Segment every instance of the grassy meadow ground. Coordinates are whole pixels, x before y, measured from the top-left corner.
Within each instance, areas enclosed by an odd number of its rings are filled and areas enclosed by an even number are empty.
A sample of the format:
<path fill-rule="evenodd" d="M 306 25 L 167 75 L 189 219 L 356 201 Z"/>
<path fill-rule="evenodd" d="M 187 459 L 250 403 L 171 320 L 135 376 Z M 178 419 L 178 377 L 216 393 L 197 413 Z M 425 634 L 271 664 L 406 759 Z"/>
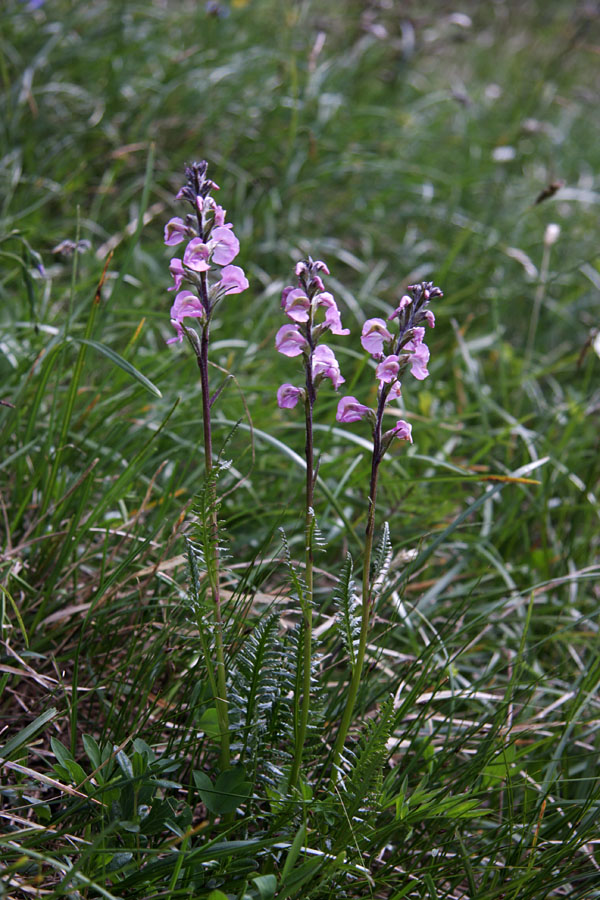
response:
<path fill-rule="evenodd" d="M 560 2 L 289 2 L 270 0 L 208 4 L 176 0 L 47 0 L 40 8 L 5 0 L 0 15 L 0 529 L 0 895 L 12 898 L 351 898 L 508 900 L 600 897 L 599 376 L 599 177 L 600 31 L 596 4 Z M 324 542 L 315 585 L 316 666 L 315 716 L 299 795 L 283 797 L 268 765 L 285 766 L 285 709 L 257 722 L 246 766 L 239 810 L 208 809 L 194 772 L 215 779 L 217 753 L 205 715 L 209 699 L 197 631 L 190 618 L 185 543 L 203 474 L 201 411 L 196 364 L 184 344 L 170 347 L 168 250 L 161 240 L 187 162 L 206 158 L 238 237 L 250 290 L 223 303 L 213 329 L 212 362 L 234 376 L 214 408 L 215 446 L 233 463 L 219 481 L 228 545 L 228 664 L 234 682 L 246 639 L 261 621 L 274 635 L 263 661 L 266 687 L 283 672 L 298 613 L 289 592 L 279 528 L 285 528 L 293 558 L 303 555 L 303 421 L 299 411 L 276 408 L 278 384 L 298 379 L 298 363 L 274 352 L 281 288 L 292 281 L 294 263 L 306 254 L 325 259 L 350 337 L 334 339 L 348 393 L 373 403 L 376 381 L 358 337 L 365 318 L 389 315 L 410 282 L 432 279 L 446 294 L 436 305 L 429 380 L 404 382 L 404 417 L 413 425 L 413 445 L 398 444 L 381 466 L 378 531 L 389 521 L 394 556 L 376 613 L 354 725 L 347 783 L 330 792 L 322 778 L 347 684 L 343 649 L 332 625 L 336 580 L 348 550 L 360 566 L 371 445 L 366 424 L 336 425 L 336 393 L 323 387 L 315 413 L 320 466 L 315 509 Z M 71 256 L 55 250 L 64 240 L 90 242 Z"/>

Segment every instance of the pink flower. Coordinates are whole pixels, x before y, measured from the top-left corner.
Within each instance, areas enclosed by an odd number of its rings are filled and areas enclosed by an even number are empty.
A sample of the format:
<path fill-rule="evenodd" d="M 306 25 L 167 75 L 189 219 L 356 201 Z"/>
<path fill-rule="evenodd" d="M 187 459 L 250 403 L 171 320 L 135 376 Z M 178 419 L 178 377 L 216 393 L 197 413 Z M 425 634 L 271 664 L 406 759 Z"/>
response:
<path fill-rule="evenodd" d="M 393 429 L 386 433 L 385 437 L 395 437 L 404 440 L 406 440 L 412 443 L 412 425 L 401 419 L 396 424 Z"/>
<path fill-rule="evenodd" d="M 343 423 L 352 423 L 365 418 L 371 418 L 374 412 L 368 407 L 362 404 L 353 396 L 347 396 L 340 399 L 336 415 L 336 421 Z"/>
<path fill-rule="evenodd" d="M 387 328 L 384 320 L 380 318 L 374 318 L 366 321 L 364 324 L 361 337 L 361 343 L 364 349 L 370 353 L 375 357 L 379 357 L 383 352 L 383 346 L 385 342 L 392 340 L 392 335 Z"/>
<path fill-rule="evenodd" d="M 287 383 L 280 386 L 277 392 L 277 403 L 280 408 L 293 408 L 296 406 L 299 399 L 304 393 L 302 389 Z"/>
<path fill-rule="evenodd" d="M 221 280 L 215 285 L 215 289 L 226 294 L 234 294 L 241 293 L 249 287 L 249 283 L 242 268 L 234 265 L 226 265 L 221 272 Z"/>
<path fill-rule="evenodd" d="M 430 352 L 426 344 L 421 342 L 417 343 L 412 339 L 404 346 L 403 350 L 411 351 L 411 356 L 409 361 L 412 375 L 419 380 L 424 380 L 429 374 L 427 366 L 430 356 Z M 423 331 L 425 329 L 415 329 L 415 333 L 418 330 Z"/>
<path fill-rule="evenodd" d="M 281 327 L 277 333 L 275 340 L 276 349 L 283 354 L 289 357 L 294 357 L 300 355 L 308 344 L 296 325 L 290 324 L 286 324 Z"/>
<path fill-rule="evenodd" d="M 164 243 L 168 246 L 173 246 L 182 242 L 189 235 L 189 230 L 182 219 L 178 217 L 174 217 L 167 222 L 164 229 Z"/>
<path fill-rule="evenodd" d="M 315 350 L 312 356 L 312 369 L 313 377 L 320 376 L 324 378 L 330 378 L 336 391 L 340 384 L 344 383 L 345 379 L 341 376 L 339 364 L 332 350 L 326 345 L 319 345 Z"/>
<path fill-rule="evenodd" d="M 209 261 L 210 251 L 210 247 L 199 238 L 195 238 L 189 242 L 186 248 L 183 259 L 183 264 L 194 271 L 199 272 L 203 272 L 210 269 Z"/>
<path fill-rule="evenodd" d="M 422 344 L 425 334 L 425 328 L 420 326 L 416 326 L 418 327 L 413 328 L 413 337 L 412 342 L 413 340 L 415 346 Z"/>
<path fill-rule="evenodd" d="M 324 272 L 326 275 L 330 275 L 330 272 L 327 266 L 324 262 L 320 260 L 316 260 L 315 262 L 314 260 L 314 267 L 320 271 Z"/>
<path fill-rule="evenodd" d="M 322 306 L 326 308 L 325 318 L 324 323 L 330 330 L 333 335 L 346 335 L 350 333 L 350 329 L 343 329 L 339 310 L 331 293 L 327 292 L 320 292 L 316 298 L 318 306 Z"/>
<path fill-rule="evenodd" d="M 171 319 L 181 322 L 184 317 L 189 317 L 201 319 L 205 319 L 205 311 L 199 298 L 189 290 L 185 290 L 178 293 L 176 296 L 170 312 Z"/>
<path fill-rule="evenodd" d="M 396 377 L 399 370 L 399 357 L 396 355 L 389 355 L 383 360 L 379 364 L 376 369 L 376 377 L 379 379 L 380 383 L 391 383 Z"/>
<path fill-rule="evenodd" d="M 307 322 L 309 318 L 310 300 L 303 290 L 299 288 L 285 288 L 282 295 L 282 307 L 289 318 L 296 322 Z"/>
<path fill-rule="evenodd" d="M 425 311 L 424 316 L 427 323 L 431 328 L 435 327 L 435 318 L 434 313 L 430 310 L 429 309 Z"/>
<path fill-rule="evenodd" d="M 236 257 L 239 252 L 240 247 L 239 242 L 231 229 L 231 226 L 220 225 L 212 229 L 210 237 L 210 245 L 212 249 L 212 261 L 218 265 L 223 266 L 228 264 Z"/>
<path fill-rule="evenodd" d="M 177 332 L 177 336 L 166 341 L 170 344 L 183 341 L 183 335 L 182 320 L 186 317 L 196 318 L 205 321 L 205 311 L 199 298 L 190 291 L 180 291 L 176 296 L 170 312 L 171 323 Z"/>
<path fill-rule="evenodd" d="M 177 258 L 172 258 L 169 267 L 170 272 L 174 279 L 174 285 L 167 290 L 170 291 L 178 291 L 180 288 L 185 274 L 185 270 L 182 263 L 181 259 Z"/>

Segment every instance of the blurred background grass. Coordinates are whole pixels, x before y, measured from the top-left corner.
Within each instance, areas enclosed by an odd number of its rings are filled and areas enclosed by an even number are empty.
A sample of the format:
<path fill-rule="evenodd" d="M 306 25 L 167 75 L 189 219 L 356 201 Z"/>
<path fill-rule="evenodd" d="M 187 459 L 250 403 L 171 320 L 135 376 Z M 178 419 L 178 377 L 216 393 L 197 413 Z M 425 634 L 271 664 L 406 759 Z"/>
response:
<path fill-rule="evenodd" d="M 525 653 L 524 702 L 513 714 L 515 727 L 543 721 L 547 734 L 520 763 L 522 778 L 558 790 L 552 834 L 597 804 L 598 516 L 598 312 L 599 28 L 595 3 L 287 2 L 187 3 L 47 0 L 39 9 L 7 0 L 2 13 L 0 364 L 2 398 L 15 406 L 0 409 L 3 530 L 1 635 L 5 644 L 2 716 L 11 734 L 50 703 L 63 711 L 57 733 L 75 749 L 83 729 L 118 743 L 133 732 L 162 741 L 168 752 L 192 755 L 194 694 L 188 672 L 195 653 L 178 587 L 186 585 L 180 533 L 202 473 L 199 389 L 195 366 L 183 346 L 170 349 L 168 252 L 161 240 L 165 220 L 181 211 L 173 199 L 187 162 L 205 157 L 237 235 L 251 288 L 223 305 L 213 333 L 213 361 L 236 376 L 215 410 L 217 448 L 241 420 L 225 451 L 234 463 L 221 488 L 234 565 L 280 553 L 275 528 L 285 526 L 293 547 L 301 547 L 303 473 L 293 454 L 304 447 L 301 416 L 275 407 L 277 385 L 298 379 L 298 366 L 274 352 L 281 290 L 303 254 L 325 259 L 332 273 L 330 284 L 353 336 L 335 342 L 349 394 L 372 401 L 375 383 L 357 339 L 365 317 L 388 314 L 411 281 L 434 280 L 444 291 L 431 339 L 430 379 L 404 385 L 405 415 L 413 425 L 414 444 L 386 460 L 381 473 L 380 516 L 389 519 L 402 591 L 380 611 L 382 635 L 373 662 L 387 649 L 395 666 L 364 690 L 363 710 L 403 685 L 404 665 L 427 661 L 431 683 L 484 693 L 511 689 L 515 653 Z M 323 567 L 339 563 L 346 548 L 360 555 L 369 461 L 365 429 L 335 426 L 336 395 L 324 388 L 316 410 L 322 482 L 316 510 L 328 547 Z M 430 729 L 457 709 L 474 721 L 497 721 L 494 700 L 454 700 L 431 711 Z M 159 388 L 159 399 L 82 337 L 119 353 Z M 269 563 L 244 574 L 244 586 L 273 590 L 282 582 Z M 469 739 L 447 732 L 440 741 L 459 755 L 471 779 Z M 69 257 L 53 251 L 62 240 L 88 239 L 90 251 Z M 538 485 L 487 482 L 529 467 Z M 318 598 L 323 614 L 330 612 L 331 581 L 323 575 Z M 569 728 L 585 735 L 584 749 L 573 750 Z M 543 242 L 550 223 L 561 226 L 557 243 Z M 521 645 L 530 597 L 534 605 L 525 646 Z M 471 503 L 475 510 L 435 542 Z M 562 186 L 541 203 L 535 200 L 552 183 Z M 99 304 L 93 299 L 111 250 Z M 404 573 L 402 568 L 418 549 L 423 553 Z M 550 750 L 559 742 L 560 772 Z M 335 716 L 337 691 L 327 701 Z"/>

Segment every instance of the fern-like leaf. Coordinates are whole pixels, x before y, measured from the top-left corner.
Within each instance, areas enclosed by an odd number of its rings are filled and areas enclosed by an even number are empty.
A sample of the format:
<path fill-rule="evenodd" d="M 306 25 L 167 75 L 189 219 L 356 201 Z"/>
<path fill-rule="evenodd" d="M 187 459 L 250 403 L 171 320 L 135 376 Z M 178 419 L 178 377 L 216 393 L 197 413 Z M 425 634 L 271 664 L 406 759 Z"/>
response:
<path fill-rule="evenodd" d="M 371 592 L 374 597 L 379 595 L 384 584 L 393 558 L 393 551 L 390 536 L 390 531 L 389 524 L 385 522 L 383 528 L 382 534 L 373 554 L 370 574 Z"/>
<path fill-rule="evenodd" d="M 336 609 L 336 623 L 337 629 L 350 660 L 350 664 L 353 670 L 356 659 L 356 647 L 360 633 L 361 621 L 360 616 L 355 613 L 358 605 L 355 593 L 355 583 L 353 577 L 353 561 L 351 555 L 347 554 L 333 597 L 334 605 Z"/>

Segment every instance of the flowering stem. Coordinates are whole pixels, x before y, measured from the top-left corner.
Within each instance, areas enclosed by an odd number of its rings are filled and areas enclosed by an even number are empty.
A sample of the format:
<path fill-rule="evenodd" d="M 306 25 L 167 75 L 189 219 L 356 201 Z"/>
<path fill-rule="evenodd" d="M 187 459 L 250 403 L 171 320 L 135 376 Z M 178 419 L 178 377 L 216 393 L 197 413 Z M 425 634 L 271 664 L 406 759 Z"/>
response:
<path fill-rule="evenodd" d="M 313 411 L 316 394 L 312 374 L 312 352 L 306 364 L 305 434 L 306 482 L 305 498 L 306 504 L 305 533 L 305 571 L 306 593 L 302 600 L 303 624 L 303 645 L 302 649 L 303 669 L 303 682 L 300 720 L 296 728 L 296 737 L 294 758 L 289 783 L 290 788 L 296 787 L 299 775 L 308 723 L 310 703 L 312 647 L 312 611 L 313 575 L 314 487 L 315 478 L 314 466 Z"/>
<path fill-rule="evenodd" d="M 212 456 L 212 435 L 208 367 L 208 358 L 210 315 L 202 328 L 200 350 L 197 360 L 200 372 L 202 400 L 205 468 L 210 494 L 209 498 L 213 552 L 212 565 L 208 564 L 207 569 L 215 617 L 215 641 L 217 661 L 217 694 L 215 702 L 219 726 L 221 747 L 220 764 L 223 770 L 230 767 L 230 747 L 227 692 L 220 587 L 220 566 L 216 487 L 214 480 L 210 477 L 213 469 Z M 202 280 L 201 290 L 202 300 L 209 302 L 205 276 Z"/>
<path fill-rule="evenodd" d="M 373 431 L 373 446 L 371 472 L 369 491 L 369 504 L 365 536 L 365 544 L 363 564 L 361 626 L 357 651 L 345 706 L 334 747 L 332 765 L 331 780 L 333 784 L 338 780 L 340 759 L 349 729 L 360 684 L 366 649 L 373 598 L 371 594 L 370 573 L 375 524 L 376 499 L 379 467 L 383 456 L 382 447 L 382 420 L 388 391 L 384 388 L 380 391 L 376 419 Z"/>

